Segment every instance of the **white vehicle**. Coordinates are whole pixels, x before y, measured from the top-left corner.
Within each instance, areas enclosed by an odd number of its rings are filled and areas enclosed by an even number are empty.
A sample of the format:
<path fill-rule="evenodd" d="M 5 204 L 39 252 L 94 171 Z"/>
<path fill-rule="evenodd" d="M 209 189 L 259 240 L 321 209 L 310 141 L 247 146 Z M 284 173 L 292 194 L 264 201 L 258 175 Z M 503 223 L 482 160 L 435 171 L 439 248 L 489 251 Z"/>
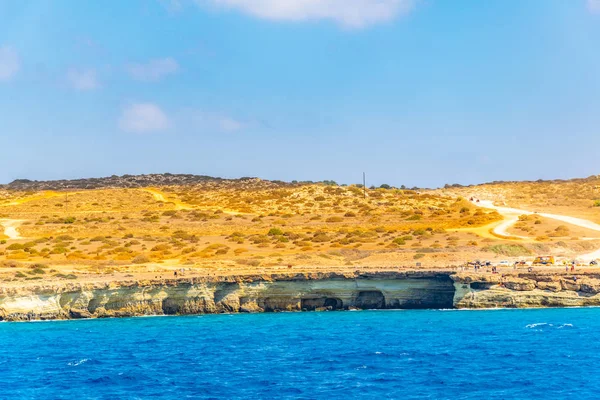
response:
<path fill-rule="evenodd" d="M 512 265 L 509 261 L 505 260 L 503 260 L 499 262 L 498 261 L 497 266 L 502 267 L 508 267 Z"/>

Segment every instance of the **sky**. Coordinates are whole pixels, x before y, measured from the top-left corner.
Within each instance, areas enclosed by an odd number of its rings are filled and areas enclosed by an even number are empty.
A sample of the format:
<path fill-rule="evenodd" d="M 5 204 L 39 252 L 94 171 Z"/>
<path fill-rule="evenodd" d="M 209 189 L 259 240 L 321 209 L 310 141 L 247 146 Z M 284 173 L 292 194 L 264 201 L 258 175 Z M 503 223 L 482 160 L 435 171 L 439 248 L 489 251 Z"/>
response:
<path fill-rule="evenodd" d="M 600 0 L 142 0 L 91 2 L 59 0 L 0 0 L 0 184 L 20 178 L 39 180 L 81 178 L 144 173 L 188 173 L 232 178 L 249 176 L 282 180 L 334 180 L 340 183 L 359 183 L 365 171 L 368 185 L 435 187 L 450 183 L 471 184 L 500 180 L 566 179 L 600 174 Z"/>

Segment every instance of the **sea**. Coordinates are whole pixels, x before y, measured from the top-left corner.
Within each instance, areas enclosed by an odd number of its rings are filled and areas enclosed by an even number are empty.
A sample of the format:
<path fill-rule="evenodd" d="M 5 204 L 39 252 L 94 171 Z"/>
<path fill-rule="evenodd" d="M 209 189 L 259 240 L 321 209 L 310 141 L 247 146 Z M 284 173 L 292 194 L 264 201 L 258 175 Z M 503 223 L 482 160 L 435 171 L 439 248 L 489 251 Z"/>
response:
<path fill-rule="evenodd" d="M 501 310 L 440 310 L 319 312 L 161 317 L 18 323 L 0 323 L 0 399 L 355 399 L 600 399 L 600 308 L 576 309 Z"/>

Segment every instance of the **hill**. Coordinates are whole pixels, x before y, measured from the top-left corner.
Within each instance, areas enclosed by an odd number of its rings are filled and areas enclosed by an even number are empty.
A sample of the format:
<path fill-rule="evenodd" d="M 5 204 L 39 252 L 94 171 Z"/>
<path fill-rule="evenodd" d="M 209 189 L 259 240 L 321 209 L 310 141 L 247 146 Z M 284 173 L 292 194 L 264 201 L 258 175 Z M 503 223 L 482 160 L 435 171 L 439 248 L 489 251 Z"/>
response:
<path fill-rule="evenodd" d="M 62 279 L 107 279 L 112 276 L 151 276 L 181 269 L 236 272 L 258 272 L 271 268 L 325 268 L 336 271 L 352 270 L 358 266 L 451 267 L 476 258 L 495 260 L 549 253 L 570 258 L 593 251 L 600 236 L 593 228 L 568 224 L 541 215 L 516 215 L 469 200 L 473 196 L 503 205 L 534 211 L 560 211 L 565 215 L 577 214 L 593 221 L 600 219 L 594 198 L 597 179 L 557 182 L 511 182 L 423 191 L 390 188 L 364 189 L 356 185 L 340 186 L 333 183 L 289 183 L 252 178 L 226 179 L 190 175 L 154 174 L 146 175 L 42 182 L 18 180 L 0 188 L 0 224 L 4 229 L 0 241 L 0 278 L 8 282 Z"/>

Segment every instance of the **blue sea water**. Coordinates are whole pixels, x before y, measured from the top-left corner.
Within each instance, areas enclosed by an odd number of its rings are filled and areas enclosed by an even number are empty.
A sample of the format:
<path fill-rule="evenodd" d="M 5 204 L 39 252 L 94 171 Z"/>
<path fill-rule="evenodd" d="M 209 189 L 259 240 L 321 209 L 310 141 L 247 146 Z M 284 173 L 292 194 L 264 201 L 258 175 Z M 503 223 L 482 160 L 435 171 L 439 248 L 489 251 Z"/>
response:
<path fill-rule="evenodd" d="M 539 310 L 454 311 L 377 311 L 195 316 L 0 324 L 0 398 L 81 399 L 211 398 L 244 399 L 346 399 L 350 398 L 465 399 L 600 398 L 600 309 L 545 309 Z"/>

